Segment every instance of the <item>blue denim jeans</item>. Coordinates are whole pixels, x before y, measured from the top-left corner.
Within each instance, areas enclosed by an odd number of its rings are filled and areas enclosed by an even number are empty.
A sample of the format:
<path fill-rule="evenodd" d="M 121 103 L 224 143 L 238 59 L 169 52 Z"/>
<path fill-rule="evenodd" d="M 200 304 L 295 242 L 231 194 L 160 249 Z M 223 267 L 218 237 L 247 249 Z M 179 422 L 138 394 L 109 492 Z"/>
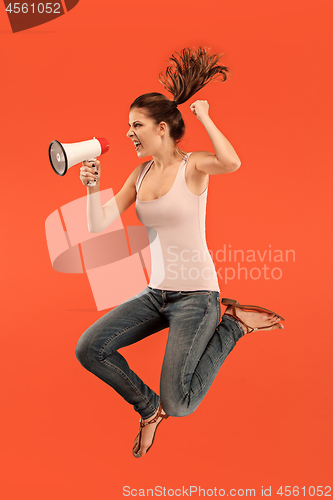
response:
<path fill-rule="evenodd" d="M 150 417 L 155 413 L 161 402 L 164 411 L 171 416 L 184 416 L 193 412 L 199 405 L 208 391 L 222 364 L 244 332 L 237 320 L 224 315 L 220 323 L 220 299 L 218 291 L 166 291 L 148 287 L 139 294 L 108 312 L 83 333 L 78 342 L 75 353 L 78 360 L 84 367 L 112 387 L 145 419 Z M 144 383 L 130 368 L 124 357 L 117 350 L 139 341 L 169 326 L 169 334 L 162 368 L 160 384 L 160 396 Z"/>

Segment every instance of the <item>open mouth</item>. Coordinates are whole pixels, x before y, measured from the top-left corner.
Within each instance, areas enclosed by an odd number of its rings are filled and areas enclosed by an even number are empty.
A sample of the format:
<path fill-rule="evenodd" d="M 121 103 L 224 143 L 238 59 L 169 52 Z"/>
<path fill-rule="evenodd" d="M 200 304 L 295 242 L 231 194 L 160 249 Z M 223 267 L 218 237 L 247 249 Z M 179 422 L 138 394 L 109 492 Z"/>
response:
<path fill-rule="evenodd" d="M 141 143 L 137 141 L 134 141 L 135 151 L 137 151 L 141 145 Z"/>

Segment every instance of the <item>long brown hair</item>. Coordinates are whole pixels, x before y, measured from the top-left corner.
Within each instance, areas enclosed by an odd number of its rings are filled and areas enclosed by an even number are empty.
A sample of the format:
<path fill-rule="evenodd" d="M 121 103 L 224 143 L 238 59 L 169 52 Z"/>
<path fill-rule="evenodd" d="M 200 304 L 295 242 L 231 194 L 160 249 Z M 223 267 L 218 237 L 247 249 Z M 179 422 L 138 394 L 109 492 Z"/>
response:
<path fill-rule="evenodd" d="M 185 132 L 185 125 L 181 114 L 177 106 L 185 102 L 208 83 L 214 79 L 222 81 L 226 80 L 229 69 L 225 66 L 218 64 L 223 54 L 210 54 L 207 48 L 203 47 L 196 49 L 184 48 L 179 54 L 178 52 L 172 55 L 169 60 L 171 63 L 166 69 L 164 74 L 159 74 L 159 80 L 167 91 L 171 93 L 174 99 L 173 102 L 162 94 L 154 92 L 141 95 L 131 104 L 130 109 L 137 108 L 144 108 L 150 118 L 154 119 L 157 124 L 164 120 L 169 125 L 171 138 L 177 143 L 181 140 Z"/>

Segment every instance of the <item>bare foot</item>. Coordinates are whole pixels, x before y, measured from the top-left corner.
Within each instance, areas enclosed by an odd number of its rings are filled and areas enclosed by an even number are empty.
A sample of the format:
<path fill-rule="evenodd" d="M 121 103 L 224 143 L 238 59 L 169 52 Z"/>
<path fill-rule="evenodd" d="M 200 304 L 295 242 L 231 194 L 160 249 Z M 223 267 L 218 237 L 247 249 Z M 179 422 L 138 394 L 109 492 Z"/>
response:
<path fill-rule="evenodd" d="M 245 325 L 241 324 L 245 334 L 250 332 L 252 328 L 254 329 L 259 328 L 263 331 L 267 331 L 277 329 L 284 329 L 283 324 L 279 323 L 280 319 L 279 317 L 273 314 L 262 312 L 247 310 L 241 308 L 235 307 L 236 316 L 251 328 L 247 329 Z M 224 313 L 233 314 L 233 308 L 229 305 Z"/>
<path fill-rule="evenodd" d="M 140 430 L 138 434 L 135 439 L 133 449 L 133 453 L 141 457 L 146 454 L 148 449 L 152 444 L 152 443 L 157 425 L 161 422 L 162 418 L 163 417 L 159 417 L 156 422 L 143 426 Z M 156 417 L 158 409 L 151 418 L 147 419 L 143 419 L 142 422 L 144 423 L 148 423 Z M 161 410 L 162 415 L 166 415 L 163 409 Z M 139 438 L 141 434 L 141 439 Z"/>

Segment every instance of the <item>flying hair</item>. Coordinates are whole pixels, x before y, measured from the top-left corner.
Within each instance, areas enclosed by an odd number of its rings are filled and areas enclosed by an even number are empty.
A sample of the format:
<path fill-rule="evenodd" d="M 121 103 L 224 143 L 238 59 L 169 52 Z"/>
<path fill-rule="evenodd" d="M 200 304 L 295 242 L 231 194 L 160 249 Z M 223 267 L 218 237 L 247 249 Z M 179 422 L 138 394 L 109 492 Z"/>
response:
<path fill-rule="evenodd" d="M 229 70 L 226 66 L 218 64 L 221 58 L 224 54 L 210 54 L 208 49 L 204 47 L 195 48 L 191 49 L 187 47 L 183 49 L 180 53 L 177 52 L 168 59 L 172 63 L 166 69 L 164 74 L 160 72 L 159 79 L 160 83 L 173 95 L 174 101 L 177 105 L 184 103 L 189 99 L 197 92 L 214 79 L 222 81 L 226 81 Z"/>
<path fill-rule="evenodd" d="M 225 66 L 218 64 L 223 54 L 210 54 L 207 48 L 200 47 L 197 49 L 184 48 L 180 53 L 173 54 L 169 60 L 172 64 L 166 68 L 165 74 L 161 73 L 159 76 L 159 80 L 162 84 L 173 96 L 174 100 L 171 100 L 161 93 L 153 92 L 144 94 L 136 98 L 131 104 L 130 109 L 138 108 L 143 110 L 158 124 L 163 121 L 168 124 L 171 138 L 177 143 L 183 138 L 185 131 L 185 125 L 180 111 L 177 106 L 185 102 L 214 78 L 223 82 L 226 80 L 229 69 Z"/>

